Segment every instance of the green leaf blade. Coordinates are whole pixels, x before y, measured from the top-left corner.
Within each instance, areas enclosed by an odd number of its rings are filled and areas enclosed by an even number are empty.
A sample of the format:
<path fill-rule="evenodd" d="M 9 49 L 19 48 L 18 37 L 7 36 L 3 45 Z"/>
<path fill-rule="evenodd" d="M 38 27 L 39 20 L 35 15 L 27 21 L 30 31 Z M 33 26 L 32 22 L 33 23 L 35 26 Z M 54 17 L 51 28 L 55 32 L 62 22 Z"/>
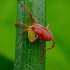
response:
<path fill-rule="evenodd" d="M 19 26 L 17 27 L 16 28 L 16 54 L 15 59 L 14 70 L 45 70 L 45 57 L 44 57 L 42 62 L 40 65 L 40 59 L 42 56 L 42 46 L 39 39 L 38 39 L 32 44 L 29 42 L 27 33 L 25 33 L 21 35 L 18 33 L 20 32 L 24 29 L 26 28 L 24 27 Z M 45 26 L 46 24 L 46 18 L 45 14 L 46 16 L 45 12 L 46 14 L 45 7 L 45 0 L 40 0 L 42 1 L 36 0 L 23 0 L 23 2 L 24 2 L 27 7 L 28 5 L 28 7 L 30 10 L 33 16 L 36 17 L 39 23 Z M 32 25 L 31 19 L 30 18 L 25 8 L 21 6 L 20 2 L 19 4 L 20 0 L 17 5 L 18 5 L 18 9 L 17 16 L 18 14 L 17 18 L 17 22 L 21 22 L 27 24 L 28 25 Z M 46 44 L 44 41 L 44 46 L 46 49 Z"/>

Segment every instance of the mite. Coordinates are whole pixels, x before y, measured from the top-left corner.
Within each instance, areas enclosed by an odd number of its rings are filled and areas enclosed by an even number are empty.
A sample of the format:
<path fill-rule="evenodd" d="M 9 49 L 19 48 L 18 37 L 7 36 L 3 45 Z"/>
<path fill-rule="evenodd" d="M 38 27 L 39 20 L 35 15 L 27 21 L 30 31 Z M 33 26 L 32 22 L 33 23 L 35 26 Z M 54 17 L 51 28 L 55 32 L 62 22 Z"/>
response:
<path fill-rule="evenodd" d="M 53 48 L 55 44 L 55 42 L 53 38 L 53 36 L 51 32 L 48 28 L 50 25 L 49 24 L 45 27 L 39 24 L 38 25 L 38 20 L 34 17 L 32 15 L 28 7 L 21 1 L 20 3 L 27 11 L 30 17 L 33 24 L 32 26 L 29 26 L 23 23 L 19 22 L 14 25 L 16 26 L 20 25 L 21 26 L 25 26 L 26 28 L 26 29 L 21 31 L 20 34 L 25 33 L 23 32 L 28 32 L 28 38 L 31 43 L 35 42 L 37 38 L 39 38 L 42 46 L 42 57 L 40 59 L 40 63 L 42 63 L 42 60 L 44 56 L 44 51 L 49 50 Z M 47 41 L 52 41 L 53 43 L 53 44 L 50 48 L 46 49 L 44 49 L 44 46 L 42 40 Z"/>

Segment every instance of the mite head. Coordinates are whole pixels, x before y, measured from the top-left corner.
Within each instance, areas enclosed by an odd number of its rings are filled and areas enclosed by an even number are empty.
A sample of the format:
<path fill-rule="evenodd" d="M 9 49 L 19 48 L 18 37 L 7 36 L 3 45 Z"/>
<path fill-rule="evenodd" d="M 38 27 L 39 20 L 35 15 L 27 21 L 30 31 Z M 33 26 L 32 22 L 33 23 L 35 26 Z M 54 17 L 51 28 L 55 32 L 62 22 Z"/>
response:
<path fill-rule="evenodd" d="M 39 30 L 41 27 L 42 26 L 38 24 L 34 24 L 33 26 L 32 24 L 32 28 L 31 26 L 32 30 L 36 30 L 34 29 Z"/>
<path fill-rule="evenodd" d="M 31 26 L 31 28 L 33 31 L 38 28 L 39 28 L 38 24 L 35 24 Z"/>

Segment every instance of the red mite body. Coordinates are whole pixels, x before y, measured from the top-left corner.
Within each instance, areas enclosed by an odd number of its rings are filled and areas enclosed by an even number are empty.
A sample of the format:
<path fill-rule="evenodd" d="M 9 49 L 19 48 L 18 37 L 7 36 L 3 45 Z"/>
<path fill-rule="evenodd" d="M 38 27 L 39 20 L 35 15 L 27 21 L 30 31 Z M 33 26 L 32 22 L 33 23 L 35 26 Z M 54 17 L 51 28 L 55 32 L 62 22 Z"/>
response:
<path fill-rule="evenodd" d="M 39 24 L 38 23 L 37 19 L 34 17 L 32 15 L 30 11 L 26 5 L 21 1 L 22 2 L 20 2 L 22 6 L 26 9 L 32 21 L 33 25 L 31 26 L 29 26 L 23 23 L 19 22 L 14 25 L 17 26 L 18 25 L 25 26 L 27 29 L 21 31 L 20 34 L 21 34 L 28 31 L 28 36 L 30 40 L 30 42 L 33 42 L 31 43 L 35 42 L 37 38 L 39 38 L 42 46 L 42 56 L 40 60 L 40 63 L 42 63 L 42 60 L 44 56 L 44 51 L 48 50 L 53 48 L 55 44 L 55 42 L 53 38 L 53 36 L 50 30 L 48 29 L 49 25 L 45 27 Z M 49 49 L 44 49 L 44 46 L 42 40 L 48 41 L 52 41 L 53 43 L 52 47 L 48 48 Z M 32 36 L 33 34 L 34 36 Z M 35 36 L 35 35 L 36 35 L 37 36 Z M 31 38 L 32 37 L 34 38 Z"/>
<path fill-rule="evenodd" d="M 44 27 L 39 24 L 34 24 L 32 27 L 32 29 L 36 35 L 38 35 L 39 38 L 46 41 L 50 41 L 52 38 L 52 36 L 51 31 L 50 33 L 48 29 Z"/>

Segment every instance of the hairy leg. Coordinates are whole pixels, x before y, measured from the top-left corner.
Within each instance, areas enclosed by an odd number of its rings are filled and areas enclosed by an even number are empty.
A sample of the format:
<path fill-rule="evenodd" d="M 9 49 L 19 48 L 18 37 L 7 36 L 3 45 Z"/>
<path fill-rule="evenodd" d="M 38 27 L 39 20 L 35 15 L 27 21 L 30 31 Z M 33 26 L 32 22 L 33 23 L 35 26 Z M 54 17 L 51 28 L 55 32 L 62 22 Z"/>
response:
<path fill-rule="evenodd" d="M 54 48 L 55 43 L 54 39 L 52 39 L 53 43 L 52 47 L 51 47 L 46 50 L 49 50 L 53 48 Z"/>
<path fill-rule="evenodd" d="M 44 45 L 41 39 L 40 40 L 42 47 L 42 56 L 40 60 L 40 63 L 42 63 L 42 60 L 44 56 L 44 50 L 45 52 Z"/>
<path fill-rule="evenodd" d="M 49 23 L 46 27 L 46 29 L 48 29 L 50 25 Z"/>
<path fill-rule="evenodd" d="M 24 27 L 29 28 L 29 26 L 23 23 L 19 22 L 14 25 L 16 26 L 20 25 L 21 26 L 26 26 Z"/>
<path fill-rule="evenodd" d="M 33 43 L 37 40 L 38 36 L 36 36 L 34 40 L 33 40 L 29 42 Z"/>
<path fill-rule="evenodd" d="M 37 19 L 34 17 L 32 15 L 28 7 L 21 1 L 22 2 L 20 2 L 22 6 L 26 9 L 31 19 L 33 24 L 36 23 L 38 23 Z"/>
<path fill-rule="evenodd" d="M 31 31 L 28 29 L 24 29 L 26 30 L 23 30 L 19 33 L 21 34 L 25 32 Z"/>

